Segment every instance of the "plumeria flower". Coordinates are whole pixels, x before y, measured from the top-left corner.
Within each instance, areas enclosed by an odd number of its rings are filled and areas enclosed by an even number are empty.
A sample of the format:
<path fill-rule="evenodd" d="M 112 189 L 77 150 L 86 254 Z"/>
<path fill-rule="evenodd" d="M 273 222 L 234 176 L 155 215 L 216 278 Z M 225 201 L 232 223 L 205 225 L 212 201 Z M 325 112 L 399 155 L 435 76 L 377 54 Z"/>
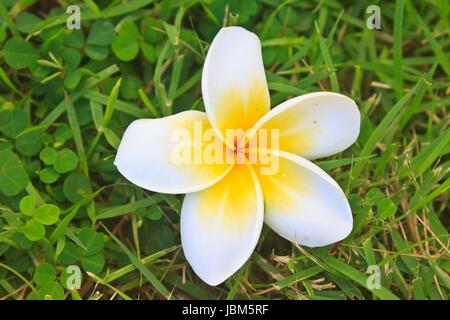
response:
<path fill-rule="evenodd" d="M 204 65 L 202 77 L 202 92 L 206 112 L 187 111 L 159 119 L 142 119 L 132 122 L 125 132 L 116 156 L 115 165 L 126 178 L 138 186 L 156 192 L 177 194 L 186 193 L 182 206 L 180 222 L 181 238 L 184 254 L 196 274 L 209 285 L 218 285 L 232 275 L 248 260 L 258 241 L 264 222 L 277 233 L 288 240 L 310 247 L 325 246 L 344 239 L 351 231 L 353 222 L 350 207 L 344 193 L 336 182 L 310 160 L 329 156 L 342 151 L 354 143 L 358 136 L 360 127 L 360 113 L 354 101 L 344 95 L 328 92 L 309 93 L 286 101 L 271 110 L 270 101 L 261 52 L 261 45 L 257 36 L 241 27 L 227 27 L 221 29 L 211 44 Z M 216 147 L 211 154 L 213 158 L 219 154 L 230 156 L 231 161 L 181 161 L 174 159 L 174 149 L 181 150 L 187 160 L 211 151 L 211 145 Z M 227 135 L 232 128 L 241 134 Z M 251 143 L 259 138 L 259 144 Z"/>

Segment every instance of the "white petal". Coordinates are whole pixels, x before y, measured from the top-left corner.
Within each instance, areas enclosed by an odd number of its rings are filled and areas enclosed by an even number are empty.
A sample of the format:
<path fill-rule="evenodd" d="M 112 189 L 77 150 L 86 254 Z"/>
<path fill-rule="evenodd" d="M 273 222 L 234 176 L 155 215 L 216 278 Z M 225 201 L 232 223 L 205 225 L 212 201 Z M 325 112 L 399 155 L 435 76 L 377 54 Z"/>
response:
<path fill-rule="evenodd" d="M 261 166 L 255 166 L 255 171 L 258 175 L 265 202 L 265 221 L 272 229 L 283 237 L 291 241 L 295 241 L 299 244 L 311 247 L 325 246 L 344 239 L 352 230 L 352 216 L 350 207 L 344 193 L 336 182 L 320 168 L 309 161 L 296 155 L 283 152 L 279 152 L 279 158 L 272 158 L 278 161 L 278 169 L 273 175 L 261 175 Z"/>
<path fill-rule="evenodd" d="M 262 228 L 264 207 L 262 195 L 256 176 L 252 168 L 246 165 L 236 165 L 226 177 L 211 187 L 196 193 L 187 194 L 183 202 L 180 225 L 183 250 L 186 257 L 196 274 L 204 281 L 210 285 L 218 285 L 232 275 L 248 260 L 256 245 Z"/>
<path fill-rule="evenodd" d="M 214 39 L 209 49 L 203 69 L 202 80 L 202 93 L 206 111 L 213 127 L 219 131 L 223 139 L 226 135 L 224 129 L 249 129 L 265 114 L 270 110 L 270 98 L 266 82 L 259 38 L 254 34 L 241 27 L 227 27 L 221 29 Z"/>
<path fill-rule="evenodd" d="M 232 166 L 228 164 L 206 164 L 202 156 L 199 162 L 195 162 L 194 155 L 195 155 L 194 146 L 199 146 L 201 154 L 207 145 L 216 139 L 221 143 L 220 137 L 211 138 L 210 142 L 204 141 L 207 139 L 206 131 L 214 133 L 204 112 L 194 111 L 187 111 L 161 119 L 142 119 L 132 122 L 126 130 L 121 142 L 114 162 L 118 169 L 128 180 L 141 187 L 152 191 L 166 193 L 181 193 L 194 192 L 205 188 L 213 184 L 225 176 Z M 181 161 L 183 155 L 189 155 L 189 161 Z M 189 139 L 183 140 L 179 134 L 187 134 Z M 195 142 L 196 136 L 198 143 Z"/>
<path fill-rule="evenodd" d="M 271 129 L 279 129 L 279 150 L 296 154 L 309 159 L 314 159 L 328 156 L 343 151 L 355 142 L 359 134 L 360 128 L 360 112 L 355 102 L 351 99 L 341 94 L 329 92 L 316 92 L 303 95 L 289 100 L 274 108 L 262 118 L 258 122 L 254 128 Z"/>

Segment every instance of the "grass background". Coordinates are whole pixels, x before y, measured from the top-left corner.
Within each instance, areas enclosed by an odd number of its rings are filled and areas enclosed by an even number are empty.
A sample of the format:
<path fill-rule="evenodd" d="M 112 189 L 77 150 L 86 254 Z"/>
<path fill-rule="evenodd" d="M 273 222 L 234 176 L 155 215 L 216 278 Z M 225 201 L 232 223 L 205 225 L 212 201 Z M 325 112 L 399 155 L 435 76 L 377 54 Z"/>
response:
<path fill-rule="evenodd" d="M 449 3 L 445 0 L 409 1 L 306 1 L 248 0 L 244 1 L 132 0 L 97 1 L 1 0 L 0 9 L 0 299 L 385 299 L 424 299 L 447 300 L 450 291 L 449 228 L 449 88 L 450 70 Z M 361 133 L 356 143 L 340 154 L 316 162 L 340 184 L 350 201 L 354 217 L 354 230 L 343 242 L 316 249 L 296 246 L 278 236 L 265 226 L 256 249 L 248 262 L 233 276 L 219 287 L 209 287 L 195 276 L 183 255 L 180 245 L 179 216 L 183 196 L 152 193 L 130 184 L 113 167 L 114 156 L 124 130 L 135 118 L 155 118 L 190 109 L 203 110 L 200 81 L 203 62 L 209 45 L 217 31 L 224 25 L 240 25 L 260 35 L 272 107 L 287 99 L 308 92 L 324 90 L 340 92 L 353 98 L 360 108 L 362 117 Z M 366 27 L 367 7 L 376 3 L 381 9 L 381 30 L 370 30 Z M 77 3 L 81 9 L 81 30 L 68 30 L 66 8 Z M 366 269 L 372 264 L 380 267 L 381 289 L 368 289 Z M 70 265 L 79 265 L 83 274 L 80 290 L 68 290 L 67 280 L 71 273 Z"/>

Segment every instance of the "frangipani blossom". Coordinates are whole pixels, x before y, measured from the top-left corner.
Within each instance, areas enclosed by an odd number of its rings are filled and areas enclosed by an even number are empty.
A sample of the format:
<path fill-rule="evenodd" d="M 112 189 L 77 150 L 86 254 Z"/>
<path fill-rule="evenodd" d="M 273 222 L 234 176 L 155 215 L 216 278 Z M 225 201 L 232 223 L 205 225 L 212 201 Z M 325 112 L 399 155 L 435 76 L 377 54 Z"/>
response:
<path fill-rule="evenodd" d="M 360 113 L 354 101 L 344 95 L 328 92 L 309 93 L 289 100 L 270 110 L 270 99 L 263 64 L 260 41 L 256 35 L 240 27 L 228 27 L 220 30 L 212 43 L 207 55 L 202 74 L 202 91 L 206 112 L 187 111 L 160 119 L 142 119 L 134 121 L 126 130 L 117 153 L 115 165 L 126 178 L 142 188 L 161 193 L 186 193 L 181 212 L 181 239 L 184 253 L 195 273 L 209 285 L 218 285 L 238 270 L 248 259 L 256 246 L 264 222 L 277 233 L 287 239 L 309 247 L 325 246 L 344 239 L 352 230 L 352 213 L 346 198 L 338 184 L 327 174 L 310 160 L 335 154 L 349 147 L 358 137 L 360 125 Z M 212 142 L 221 145 L 214 150 L 234 155 L 232 162 L 208 161 L 173 161 L 173 150 L 181 145 L 172 133 L 182 130 L 191 141 L 184 141 L 181 148 L 191 159 L 198 150 L 200 155 L 208 149 Z M 251 142 L 263 132 L 269 132 L 264 146 L 251 147 Z M 265 157 L 277 162 L 276 170 L 265 174 L 262 170 L 271 164 L 259 161 Z M 237 129 L 245 133 L 228 139 L 227 129 Z M 254 153 L 258 156 L 256 162 L 248 161 Z M 200 134 L 202 138 L 192 138 Z"/>

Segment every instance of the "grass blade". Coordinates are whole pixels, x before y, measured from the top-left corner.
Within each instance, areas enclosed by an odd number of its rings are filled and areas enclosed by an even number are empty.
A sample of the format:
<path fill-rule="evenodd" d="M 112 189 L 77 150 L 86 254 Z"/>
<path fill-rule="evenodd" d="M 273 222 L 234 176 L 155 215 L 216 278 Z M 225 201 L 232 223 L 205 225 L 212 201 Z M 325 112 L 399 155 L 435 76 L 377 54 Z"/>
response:
<path fill-rule="evenodd" d="M 164 286 L 155 276 L 123 243 L 113 234 L 100 222 L 102 226 L 109 235 L 119 246 L 124 253 L 128 256 L 130 260 L 135 266 L 139 271 L 141 271 L 145 278 L 168 300 L 173 300 L 174 298 L 168 290 Z"/>

